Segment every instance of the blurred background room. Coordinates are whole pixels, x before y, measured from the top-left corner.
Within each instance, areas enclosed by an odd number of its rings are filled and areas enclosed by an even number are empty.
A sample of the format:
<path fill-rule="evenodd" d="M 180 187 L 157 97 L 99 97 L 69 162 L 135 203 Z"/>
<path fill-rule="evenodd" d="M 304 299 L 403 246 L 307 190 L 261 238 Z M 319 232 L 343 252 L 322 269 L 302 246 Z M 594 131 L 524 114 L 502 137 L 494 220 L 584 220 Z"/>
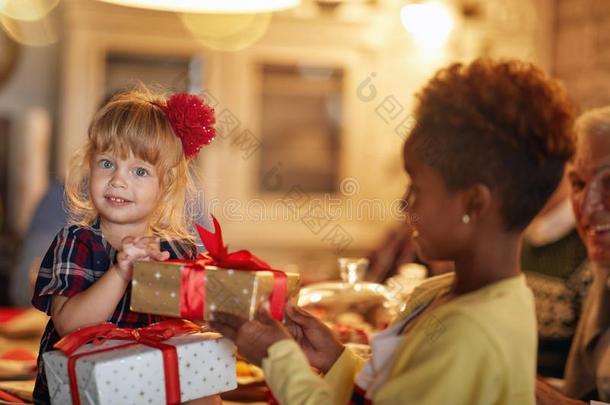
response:
<path fill-rule="evenodd" d="M 85 140 L 90 119 L 100 104 L 115 92 L 142 84 L 169 92 L 184 91 L 200 94 L 216 111 L 218 138 L 195 160 L 200 192 L 189 201 L 188 213 L 206 225 L 212 212 L 220 221 L 230 250 L 247 248 L 279 269 L 301 272 L 304 284 L 339 279 L 338 257 L 367 257 L 370 264 L 362 277 L 391 287 L 397 276 L 418 278 L 452 269 L 450 263 L 421 263 L 413 249 L 401 198 L 409 181 L 402 168 L 401 145 L 413 122 L 410 114 L 416 90 L 440 67 L 454 61 L 468 61 L 480 56 L 518 58 L 535 62 L 563 82 L 581 110 L 610 103 L 610 1 L 598 0 L 225 0 L 212 1 L 78 0 L 0 0 L 0 307 L 28 307 L 31 296 L 30 280 L 54 235 L 65 221 L 61 184 L 71 155 Z M 540 372 L 559 378 L 590 277 L 577 271 L 586 254 L 576 235 L 563 188 L 545 211 L 567 219 L 530 230 L 523 262 L 536 294 L 541 338 Z"/>

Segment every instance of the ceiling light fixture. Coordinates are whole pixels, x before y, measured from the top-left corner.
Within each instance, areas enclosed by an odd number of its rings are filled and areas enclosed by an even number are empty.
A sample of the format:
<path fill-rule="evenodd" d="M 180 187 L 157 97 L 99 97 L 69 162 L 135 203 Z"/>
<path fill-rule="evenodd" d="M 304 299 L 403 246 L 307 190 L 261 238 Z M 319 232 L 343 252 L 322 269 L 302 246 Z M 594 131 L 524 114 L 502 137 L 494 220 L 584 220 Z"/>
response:
<path fill-rule="evenodd" d="M 293 8 L 300 4 L 300 0 L 99 0 L 109 3 L 132 7 L 184 13 L 219 14 L 233 14 L 256 13 L 278 11 Z"/>

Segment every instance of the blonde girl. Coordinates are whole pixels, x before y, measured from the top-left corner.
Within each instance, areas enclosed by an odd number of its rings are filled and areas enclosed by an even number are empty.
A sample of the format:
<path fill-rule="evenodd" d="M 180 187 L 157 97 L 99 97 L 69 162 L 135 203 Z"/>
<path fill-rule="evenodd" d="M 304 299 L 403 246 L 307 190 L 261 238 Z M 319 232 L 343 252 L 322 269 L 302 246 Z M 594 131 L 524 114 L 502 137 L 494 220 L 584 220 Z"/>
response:
<path fill-rule="evenodd" d="M 49 397 L 41 355 L 50 350 L 61 337 L 79 328 L 108 321 L 123 327 L 136 328 L 158 321 L 158 317 L 130 312 L 130 296 L 133 265 L 136 260 L 160 260 L 192 257 L 196 251 L 184 212 L 185 200 L 192 183 L 188 165 L 190 158 L 214 138 L 213 111 L 196 96 L 184 93 L 175 95 L 168 100 L 147 90 L 136 90 L 116 95 L 95 114 L 89 128 L 87 143 L 74 155 L 66 182 L 66 199 L 71 219 L 70 224 L 59 231 L 43 259 L 37 279 L 32 304 L 51 316 L 41 340 L 34 398 L 37 403 L 48 403 Z"/>

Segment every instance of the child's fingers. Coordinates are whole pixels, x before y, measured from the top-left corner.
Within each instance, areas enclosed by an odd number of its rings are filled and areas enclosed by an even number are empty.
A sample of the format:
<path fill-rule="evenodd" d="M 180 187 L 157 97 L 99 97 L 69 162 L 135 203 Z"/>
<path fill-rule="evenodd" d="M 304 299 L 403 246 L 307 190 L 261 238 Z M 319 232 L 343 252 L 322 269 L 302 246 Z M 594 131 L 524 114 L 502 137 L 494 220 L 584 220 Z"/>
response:
<path fill-rule="evenodd" d="M 159 249 L 159 245 L 150 244 L 149 245 L 145 247 L 144 251 L 145 255 L 150 257 L 154 259 L 155 260 L 164 260 L 168 258 L 169 258 L 169 252 L 163 251 L 162 253 Z"/>
<path fill-rule="evenodd" d="M 209 322 L 210 326 L 225 336 L 233 341 L 235 341 L 239 330 L 241 327 L 247 320 L 229 313 L 221 312 L 212 312 L 212 318 Z"/>
<path fill-rule="evenodd" d="M 148 244 L 158 246 L 160 246 L 160 238 L 155 236 L 152 236 L 148 237 L 143 237 L 143 239 L 145 239 L 147 243 Z"/>
<path fill-rule="evenodd" d="M 148 237 L 140 237 L 136 239 L 135 243 L 137 247 L 141 248 L 145 248 L 152 243 L 152 238 Z"/>
<path fill-rule="evenodd" d="M 304 316 L 300 313 L 299 309 L 289 302 L 286 306 L 286 313 L 288 318 L 289 318 L 296 323 L 301 323 L 298 321 L 303 321 Z"/>
<path fill-rule="evenodd" d="M 312 320 L 313 316 L 304 310 L 296 306 L 291 303 L 288 303 L 286 309 L 286 314 L 288 318 L 296 324 L 303 326 L 307 324 Z"/>
<path fill-rule="evenodd" d="M 161 252 L 159 251 L 158 251 L 154 253 L 149 256 L 154 260 L 159 261 L 164 261 L 170 258 L 170 253 L 166 251 Z"/>
<path fill-rule="evenodd" d="M 221 322 L 214 321 L 210 321 L 209 323 L 212 328 L 220 333 L 225 337 L 233 341 L 235 341 L 236 340 L 237 332 L 231 325 L 225 324 Z"/>
<path fill-rule="evenodd" d="M 274 321 L 271 317 L 266 306 L 267 305 L 262 304 L 257 310 L 255 316 L 256 320 L 260 321 L 261 323 L 266 324 L 270 323 Z"/>
<path fill-rule="evenodd" d="M 288 301 L 287 306 L 288 311 L 294 314 L 303 318 L 307 318 L 310 319 L 315 317 L 310 313 L 292 302 Z"/>
<path fill-rule="evenodd" d="M 117 253 L 117 261 L 124 261 L 128 260 L 129 257 L 128 254 L 122 251 Z"/>
<path fill-rule="evenodd" d="M 122 239 L 121 243 L 123 247 L 127 245 L 131 245 L 135 243 L 137 239 L 131 236 L 127 236 Z"/>
<path fill-rule="evenodd" d="M 214 322 L 221 323 L 229 326 L 236 330 L 237 330 L 248 320 L 229 313 L 223 312 L 213 312 L 213 318 Z"/>
<path fill-rule="evenodd" d="M 160 250 L 160 239 L 157 237 L 144 237 L 142 241 L 142 248 L 146 249 L 149 254 L 154 255 L 153 251 L 154 252 L 159 252 Z"/>
<path fill-rule="evenodd" d="M 137 237 L 133 239 L 133 242 L 134 246 L 140 249 L 144 250 L 148 248 L 149 246 L 154 247 L 158 250 L 160 245 L 159 242 L 159 238 L 157 237 L 149 237 L 146 236 L 142 237 Z"/>
<path fill-rule="evenodd" d="M 289 318 L 287 317 L 284 325 L 288 331 L 297 342 L 301 342 L 302 341 L 304 337 L 304 333 L 302 327 L 298 324 L 294 322 Z"/>

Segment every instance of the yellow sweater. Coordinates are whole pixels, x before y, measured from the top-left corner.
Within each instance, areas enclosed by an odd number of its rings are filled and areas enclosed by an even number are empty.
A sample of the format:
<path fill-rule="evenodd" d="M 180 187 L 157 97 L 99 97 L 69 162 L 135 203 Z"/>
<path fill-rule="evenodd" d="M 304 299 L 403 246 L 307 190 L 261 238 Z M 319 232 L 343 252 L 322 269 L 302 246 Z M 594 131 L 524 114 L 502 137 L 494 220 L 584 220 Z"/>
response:
<path fill-rule="evenodd" d="M 387 380 L 375 393 L 372 403 L 381 405 L 398 404 L 506 405 L 511 404 L 527 405 L 535 403 L 536 325 L 533 297 L 522 275 L 498 282 L 452 300 L 425 314 L 404 337 L 395 355 Z M 271 346 L 263 363 L 266 380 L 281 405 L 348 404 L 355 377 L 365 362 L 346 348 L 324 379 L 311 371 L 305 356 L 293 340 L 283 340 Z M 404 319 L 421 305 L 429 302 L 451 285 L 455 274 L 448 274 L 429 279 L 414 291 L 398 321 Z"/>

